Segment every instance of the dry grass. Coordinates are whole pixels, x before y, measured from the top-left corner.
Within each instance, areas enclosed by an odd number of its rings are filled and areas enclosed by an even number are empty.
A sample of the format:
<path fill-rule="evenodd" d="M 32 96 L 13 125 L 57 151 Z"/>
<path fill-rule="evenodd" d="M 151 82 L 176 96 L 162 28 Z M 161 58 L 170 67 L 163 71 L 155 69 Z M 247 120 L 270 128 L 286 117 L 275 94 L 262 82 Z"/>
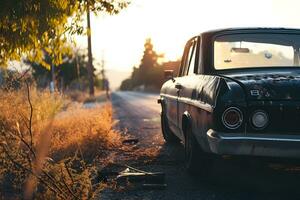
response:
<path fill-rule="evenodd" d="M 112 108 L 110 104 L 107 104 L 103 107 L 98 107 L 91 109 L 75 108 L 71 108 L 58 116 L 54 119 L 51 132 L 52 137 L 51 142 L 51 153 L 57 156 L 61 156 L 62 153 L 58 154 L 57 152 L 63 152 L 63 155 L 72 155 L 78 147 L 83 153 L 85 158 L 89 160 L 97 155 L 101 154 L 101 151 L 116 147 L 120 145 L 121 138 L 119 134 L 115 132 L 112 128 L 113 124 L 112 113 Z"/>
<path fill-rule="evenodd" d="M 40 92 L 33 89 L 30 90 L 30 101 L 28 101 L 28 94 L 26 88 L 18 91 L 7 92 L 1 91 L 0 102 L 0 187 L 0 194 L 0 198 L 9 197 L 16 199 L 25 197 L 43 199 L 68 199 L 72 198 L 85 199 L 93 197 L 95 191 L 102 187 L 94 183 L 95 171 L 94 160 L 106 152 L 120 144 L 120 138 L 119 134 L 112 130 L 113 122 L 111 105 L 86 110 L 80 107 L 65 108 L 65 100 L 58 94 L 50 94 L 47 92 Z M 32 111 L 30 108 L 30 102 L 33 107 Z"/>
<path fill-rule="evenodd" d="M 27 131 L 28 124 L 30 115 L 30 106 L 28 102 L 26 89 L 25 90 L 5 92 L 1 90 L 0 103 L 0 111 L 1 127 L 2 131 L 8 130 L 16 131 L 17 127 L 19 126 L 22 132 Z M 32 118 L 32 124 L 33 128 L 37 128 L 39 124 L 43 123 L 53 117 L 62 109 L 63 105 L 63 100 L 61 96 L 57 94 L 52 95 L 47 92 L 39 92 L 33 89 L 30 91 L 30 96 L 33 107 L 34 112 Z"/>

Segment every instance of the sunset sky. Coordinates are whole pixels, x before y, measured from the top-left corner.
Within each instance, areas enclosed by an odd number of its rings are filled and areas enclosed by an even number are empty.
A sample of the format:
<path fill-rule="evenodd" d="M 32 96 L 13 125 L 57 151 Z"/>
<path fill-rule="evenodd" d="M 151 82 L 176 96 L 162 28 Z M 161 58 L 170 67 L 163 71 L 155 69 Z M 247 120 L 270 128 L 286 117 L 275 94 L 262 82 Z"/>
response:
<path fill-rule="evenodd" d="M 94 65 L 97 69 L 102 58 L 106 61 L 105 65 L 108 70 L 130 72 L 133 66 L 138 66 L 143 52 L 144 42 L 147 37 L 151 37 L 155 48 L 160 53 L 164 53 L 166 60 L 175 60 L 181 57 L 185 42 L 191 37 L 207 30 L 214 29 L 232 27 L 293 27 L 300 28 L 300 20 L 299 15 L 300 1 L 296 0 L 218 0 L 136 0 L 132 0 L 130 6 L 118 15 L 114 16 L 101 15 L 96 17 L 92 15 L 92 29 L 93 55 L 95 59 Z M 86 37 L 78 37 L 77 42 L 80 47 L 86 47 Z"/>

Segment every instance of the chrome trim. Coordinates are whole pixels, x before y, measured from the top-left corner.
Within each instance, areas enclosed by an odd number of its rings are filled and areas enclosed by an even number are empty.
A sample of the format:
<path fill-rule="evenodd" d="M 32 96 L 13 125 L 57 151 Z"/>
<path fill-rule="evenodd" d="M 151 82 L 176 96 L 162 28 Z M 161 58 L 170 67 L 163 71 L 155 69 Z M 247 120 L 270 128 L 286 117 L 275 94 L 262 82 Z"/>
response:
<path fill-rule="evenodd" d="M 227 140 L 254 140 L 258 141 L 256 140 L 263 141 L 279 141 L 286 142 L 284 141 L 293 142 L 300 142 L 300 139 L 296 139 L 284 138 L 275 138 L 259 137 L 245 137 L 247 136 L 243 137 L 243 136 L 238 137 L 234 137 L 220 136 L 220 139 Z"/>
<path fill-rule="evenodd" d="M 230 133 L 218 132 L 211 129 L 206 132 L 209 146 L 208 152 L 214 153 L 220 155 L 247 155 L 258 156 L 277 157 L 296 158 L 300 158 L 300 135 L 284 135 L 272 134 L 238 133 Z"/>
<path fill-rule="evenodd" d="M 243 119 L 243 114 L 241 110 L 239 108 L 235 107 L 230 107 L 228 108 L 223 112 L 222 117 L 222 122 L 225 127 L 231 130 L 233 130 L 237 129 L 242 125 Z M 234 110 L 238 112 L 240 116 L 240 118 L 236 125 L 234 126 L 229 125 L 225 120 L 224 118 L 225 114 L 229 112 L 229 111 L 233 110 Z"/>
<path fill-rule="evenodd" d="M 300 142 L 300 136 L 290 135 L 277 135 L 280 137 L 265 137 L 265 133 L 263 137 L 247 136 L 232 136 L 234 134 L 230 134 L 231 136 L 226 136 L 219 134 L 218 133 L 215 137 L 214 134 L 214 132 L 211 128 L 207 133 L 207 135 L 211 138 L 217 138 L 223 140 L 248 140 L 265 141 L 274 141 L 281 142 L 279 141 L 286 142 Z M 288 137 L 295 137 L 293 138 L 286 138 Z M 224 134 L 226 134 L 225 132 Z M 239 135 L 238 133 L 237 135 Z M 274 136 L 273 134 L 272 136 Z"/>
<path fill-rule="evenodd" d="M 258 90 L 250 90 L 251 97 L 252 96 L 259 96 L 260 95 L 260 91 Z"/>
<path fill-rule="evenodd" d="M 204 102 L 202 102 L 198 100 L 194 100 L 184 97 L 179 97 L 171 95 L 165 94 L 160 94 L 160 96 L 167 98 L 173 99 L 174 100 L 178 100 L 178 102 L 185 103 L 189 105 L 191 105 L 202 109 L 209 112 L 213 112 L 214 107 L 211 105 Z"/>

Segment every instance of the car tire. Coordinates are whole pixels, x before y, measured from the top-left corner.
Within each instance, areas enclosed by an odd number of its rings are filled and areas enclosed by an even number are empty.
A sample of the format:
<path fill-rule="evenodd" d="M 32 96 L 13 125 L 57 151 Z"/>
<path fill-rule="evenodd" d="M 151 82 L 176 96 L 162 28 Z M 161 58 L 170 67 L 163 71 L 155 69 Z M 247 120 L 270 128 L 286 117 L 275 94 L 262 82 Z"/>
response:
<path fill-rule="evenodd" d="M 200 147 L 194 135 L 193 135 L 191 127 L 187 127 L 185 135 L 184 147 L 185 153 L 185 166 L 188 173 L 194 175 L 199 175 L 204 179 L 208 178 L 209 174 L 211 174 L 211 170 L 213 169 L 213 160 L 212 156 L 204 152 L 203 151 Z"/>
<path fill-rule="evenodd" d="M 166 116 L 163 111 L 161 114 L 161 127 L 164 140 L 168 143 L 180 143 L 180 139 L 176 136 L 175 135 L 171 130 L 169 127 L 168 121 Z"/>

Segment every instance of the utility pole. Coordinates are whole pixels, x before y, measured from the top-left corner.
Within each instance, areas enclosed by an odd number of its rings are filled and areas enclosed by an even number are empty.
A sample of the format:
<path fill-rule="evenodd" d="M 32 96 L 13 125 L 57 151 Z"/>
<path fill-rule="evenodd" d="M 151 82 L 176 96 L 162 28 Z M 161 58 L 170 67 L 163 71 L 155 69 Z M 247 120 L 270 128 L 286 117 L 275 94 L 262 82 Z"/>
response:
<path fill-rule="evenodd" d="M 87 0 L 87 31 L 88 49 L 88 64 L 87 68 L 89 81 L 89 92 L 90 96 L 94 96 L 94 72 L 92 52 L 91 35 L 90 15 L 90 11 L 89 0 Z"/>
<path fill-rule="evenodd" d="M 77 80 L 78 82 L 80 79 L 80 67 L 78 55 L 79 55 L 79 51 L 77 49 L 75 53 L 76 66 Z"/>
<path fill-rule="evenodd" d="M 104 52 L 102 55 L 101 65 L 101 69 L 102 83 L 102 89 L 105 90 L 105 84 L 106 80 L 105 73 L 105 65 L 104 56 Z"/>
<path fill-rule="evenodd" d="M 3 83 L 3 78 L 2 69 L 0 67 L 0 87 Z"/>

